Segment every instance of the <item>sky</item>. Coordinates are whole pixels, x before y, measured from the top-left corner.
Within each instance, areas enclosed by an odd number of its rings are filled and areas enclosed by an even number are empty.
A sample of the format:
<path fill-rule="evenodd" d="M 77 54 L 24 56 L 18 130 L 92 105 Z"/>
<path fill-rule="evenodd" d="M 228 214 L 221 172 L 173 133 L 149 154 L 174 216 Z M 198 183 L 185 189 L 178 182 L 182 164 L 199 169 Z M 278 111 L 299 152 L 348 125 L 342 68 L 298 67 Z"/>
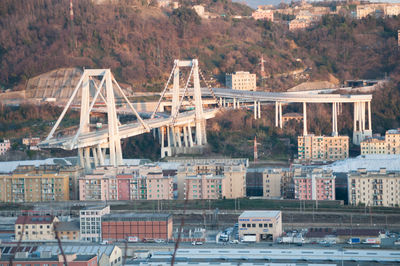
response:
<path fill-rule="evenodd" d="M 233 0 L 233 2 L 238 2 L 246 4 L 255 9 L 256 9 L 258 5 L 276 5 L 282 2 L 282 0 Z M 396 3 L 400 3 L 400 0 L 384 0 L 378 1 L 380 0 L 370 1 L 372 2 L 385 2 Z M 289 3 L 292 1 L 290 0 L 284 0 L 284 2 Z M 309 2 L 315 2 L 313 1 L 306 1 Z"/>

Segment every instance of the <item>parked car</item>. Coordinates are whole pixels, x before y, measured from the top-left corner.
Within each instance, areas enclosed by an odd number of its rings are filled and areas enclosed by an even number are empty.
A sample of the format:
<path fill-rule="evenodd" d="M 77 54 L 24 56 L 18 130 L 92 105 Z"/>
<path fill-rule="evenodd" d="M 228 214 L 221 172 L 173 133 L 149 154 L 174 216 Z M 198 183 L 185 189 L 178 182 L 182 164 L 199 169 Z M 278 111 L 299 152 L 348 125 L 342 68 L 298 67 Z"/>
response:
<path fill-rule="evenodd" d="M 238 244 L 239 242 L 239 240 L 235 239 L 233 240 L 232 240 L 228 243 L 233 244 Z"/>
<path fill-rule="evenodd" d="M 155 242 L 158 243 L 165 243 L 165 240 L 163 239 L 156 239 Z"/>
<path fill-rule="evenodd" d="M 196 246 L 194 245 L 203 245 L 203 242 L 199 241 L 193 241 L 192 244 L 192 245 Z"/>

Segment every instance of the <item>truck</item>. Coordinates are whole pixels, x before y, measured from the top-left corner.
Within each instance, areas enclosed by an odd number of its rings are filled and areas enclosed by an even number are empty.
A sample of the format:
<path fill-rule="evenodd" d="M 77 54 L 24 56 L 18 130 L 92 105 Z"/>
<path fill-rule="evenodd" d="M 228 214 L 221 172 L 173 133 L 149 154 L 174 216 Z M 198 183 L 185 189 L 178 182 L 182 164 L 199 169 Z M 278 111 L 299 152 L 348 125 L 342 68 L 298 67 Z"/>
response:
<path fill-rule="evenodd" d="M 360 238 L 350 238 L 347 243 L 350 244 L 360 244 L 361 242 Z"/>
<path fill-rule="evenodd" d="M 139 242 L 139 240 L 137 236 L 128 236 L 127 241 L 130 242 Z"/>
<path fill-rule="evenodd" d="M 286 237 L 282 237 L 282 239 L 281 243 L 293 243 L 293 237 L 289 236 L 284 236 Z"/>
<path fill-rule="evenodd" d="M 381 242 L 377 240 L 379 239 L 373 238 L 368 238 L 366 239 L 361 243 L 366 244 L 378 244 Z"/>
<path fill-rule="evenodd" d="M 242 242 L 244 242 L 251 243 L 256 242 L 256 235 L 244 235 L 242 238 Z"/>

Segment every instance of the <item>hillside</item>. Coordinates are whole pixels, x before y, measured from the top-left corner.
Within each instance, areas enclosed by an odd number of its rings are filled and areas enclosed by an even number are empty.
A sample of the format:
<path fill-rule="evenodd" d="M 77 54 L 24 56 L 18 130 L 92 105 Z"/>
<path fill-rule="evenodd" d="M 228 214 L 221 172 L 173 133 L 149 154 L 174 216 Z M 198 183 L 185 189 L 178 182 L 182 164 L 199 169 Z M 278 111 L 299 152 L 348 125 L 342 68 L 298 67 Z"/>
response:
<path fill-rule="evenodd" d="M 312 69 L 311 80 L 324 80 L 329 72 L 341 79 L 382 77 L 384 73 L 397 72 L 398 55 L 395 36 L 400 23 L 400 18 L 395 18 L 383 20 L 371 18 L 359 21 L 348 18 L 335 16 L 325 17 L 319 26 L 315 29 L 293 33 L 288 31 L 286 26 L 275 23 L 255 21 L 251 19 L 232 19 L 230 15 L 239 14 L 244 15 L 250 12 L 248 7 L 225 0 L 205 1 L 197 1 L 205 4 L 210 12 L 225 16 L 217 19 L 202 19 L 191 9 L 185 6 L 175 10 L 162 10 L 154 6 L 140 6 L 138 1 L 119 1 L 120 5 L 95 5 L 89 0 L 75 1 L 74 6 L 74 19 L 72 28 L 69 19 L 69 0 L 36 0 L 27 2 L 22 0 L 4 0 L 0 8 L 0 59 L 2 66 L 0 82 L 3 87 L 8 88 L 18 84 L 24 88 L 27 78 L 61 67 L 77 67 L 110 68 L 117 76 L 118 80 L 132 84 L 138 89 L 160 90 L 161 84 L 165 81 L 175 58 L 199 58 L 202 69 L 206 70 L 208 77 L 215 74 L 219 81 L 224 83 L 224 73 L 239 70 L 258 72 L 260 55 L 264 54 L 267 75 L 286 72 L 307 66 Z M 266 85 L 275 90 L 287 89 L 301 82 L 285 78 L 270 78 Z"/>
<path fill-rule="evenodd" d="M 248 7 L 226 0 L 196 0 L 190 5 L 203 3 L 209 12 L 224 16 L 214 19 L 202 19 L 189 7 L 189 1 L 183 1 L 183 6 L 175 10 L 160 10 L 153 2 L 124 0 L 112 5 L 95 5 L 89 0 L 74 1 L 74 19 L 72 28 L 69 18 L 69 0 L 3 0 L 0 6 L 0 61 L 2 68 L 0 75 L 0 88 L 24 89 L 28 78 L 59 68 L 111 68 L 118 81 L 133 85 L 134 90 L 146 90 L 161 91 L 162 85 L 167 80 L 174 59 L 198 58 L 202 69 L 208 78 L 214 77 L 220 84 L 224 83 L 225 73 L 242 70 L 258 73 L 260 56 L 264 54 L 266 72 L 265 89 L 280 91 L 293 87 L 305 81 L 342 80 L 360 78 L 382 78 L 386 74 L 393 80 L 384 90 L 375 92 L 372 106 L 374 132 L 384 133 L 386 129 L 400 127 L 400 105 L 399 84 L 400 80 L 399 53 L 397 45 L 397 30 L 400 26 L 400 17 L 380 19 L 370 17 L 360 20 L 335 15 L 325 16 L 317 26 L 306 31 L 288 32 L 287 25 L 246 19 L 233 19 L 232 15 L 248 15 L 252 12 Z M 301 133 L 301 126 L 290 124 L 283 132 L 273 127 L 274 108 L 264 107 L 262 121 L 253 121 L 251 112 L 241 111 L 223 114 L 209 124 L 209 139 L 211 151 L 236 156 L 251 156 L 254 136 L 264 145 L 258 150 L 263 158 L 286 158 L 295 151 L 296 135 Z M 321 104 L 309 107 L 309 131 L 317 134 L 330 134 L 331 106 Z M 156 157 L 158 146 L 153 145 L 147 149 L 152 141 L 150 136 L 144 136 L 139 139 L 124 141 L 126 156 L 139 156 Z M 20 129 L 27 136 L 30 124 L 25 119 L 9 121 L 7 112 L 1 114 L 3 126 L 0 134 L 3 138 L 13 136 L 13 130 Z M 344 108 L 339 121 L 340 134 L 352 134 L 352 110 L 349 106 Z M 299 69 L 308 69 L 309 78 L 301 81 L 281 74 L 293 72 Z M 44 119 L 35 117 L 42 133 L 49 128 L 48 121 L 55 119 L 56 115 L 52 113 Z M 301 112 L 301 105 L 285 106 L 285 112 Z M 26 107 L 36 112 L 35 107 Z"/>

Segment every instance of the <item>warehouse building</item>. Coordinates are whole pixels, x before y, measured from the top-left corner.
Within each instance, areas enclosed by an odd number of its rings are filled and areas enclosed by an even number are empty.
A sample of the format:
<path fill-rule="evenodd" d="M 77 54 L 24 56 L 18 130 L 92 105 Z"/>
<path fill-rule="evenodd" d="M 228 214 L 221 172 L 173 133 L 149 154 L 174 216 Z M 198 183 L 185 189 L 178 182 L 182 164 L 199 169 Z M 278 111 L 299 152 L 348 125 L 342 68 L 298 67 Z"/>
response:
<path fill-rule="evenodd" d="M 282 216 L 281 211 L 244 211 L 239 217 L 238 221 L 239 225 L 239 236 L 242 241 L 247 241 L 266 242 L 273 242 L 282 235 Z"/>
<path fill-rule="evenodd" d="M 126 240 L 130 237 L 137 237 L 139 241 L 144 241 L 152 239 L 161 239 L 168 240 L 172 238 L 173 224 L 172 214 L 152 213 L 128 213 L 126 214 L 107 214 L 102 217 L 102 240 L 119 241 Z"/>

